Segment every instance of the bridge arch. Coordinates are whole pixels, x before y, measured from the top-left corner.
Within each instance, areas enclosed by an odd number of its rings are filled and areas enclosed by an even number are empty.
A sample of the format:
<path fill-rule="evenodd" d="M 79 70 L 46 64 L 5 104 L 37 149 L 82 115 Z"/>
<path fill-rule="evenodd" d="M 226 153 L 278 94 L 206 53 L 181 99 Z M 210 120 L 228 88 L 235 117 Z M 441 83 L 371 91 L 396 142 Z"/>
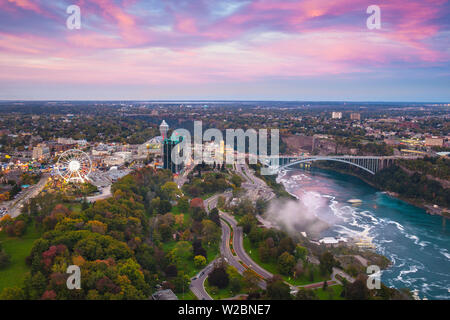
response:
<path fill-rule="evenodd" d="M 315 158 L 304 159 L 291 162 L 280 166 L 276 169 L 278 170 L 292 166 L 298 164 L 307 162 L 320 161 L 334 161 L 344 163 L 355 166 L 375 176 L 375 172 L 360 165 L 344 159 L 335 158 L 313 157 Z"/>

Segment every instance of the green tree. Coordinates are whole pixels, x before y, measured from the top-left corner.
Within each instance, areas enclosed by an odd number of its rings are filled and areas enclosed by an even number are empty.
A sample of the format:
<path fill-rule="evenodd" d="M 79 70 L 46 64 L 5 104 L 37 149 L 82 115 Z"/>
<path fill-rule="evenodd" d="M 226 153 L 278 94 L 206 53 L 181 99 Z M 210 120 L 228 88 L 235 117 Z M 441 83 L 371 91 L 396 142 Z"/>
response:
<path fill-rule="evenodd" d="M 308 249 L 300 245 L 297 245 L 295 249 L 295 256 L 297 259 L 301 259 L 301 260 L 305 261 L 306 258 L 308 254 Z"/>
<path fill-rule="evenodd" d="M 214 244 L 219 242 L 220 240 L 220 228 L 213 222 L 209 220 L 203 220 L 202 223 L 202 235 L 205 243 L 209 245 L 210 244 Z"/>
<path fill-rule="evenodd" d="M 333 267 L 337 266 L 337 263 L 333 255 L 330 251 L 326 251 L 320 256 L 319 261 L 320 259 L 320 267 L 322 274 L 331 274 L 332 272 Z"/>
<path fill-rule="evenodd" d="M 290 292 L 290 287 L 281 279 L 275 276 L 274 277 L 274 278 L 269 281 L 267 285 L 267 298 L 271 300 L 291 300 L 292 298 Z"/>
<path fill-rule="evenodd" d="M 0 296 L 0 300 L 25 300 L 25 294 L 22 288 L 12 287 L 10 288 L 4 288 L 2 292 L 1 290 Z"/>
<path fill-rule="evenodd" d="M 278 265 L 280 273 L 284 274 L 285 275 L 290 275 L 295 265 L 295 260 L 294 256 L 293 256 L 287 252 L 283 252 L 278 259 Z"/>
<path fill-rule="evenodd" d="M 201 255 L 198 255 L 194 257 L 194 265 L 198 268 L 202 267 L 206 265 L 206 259 L 205 257 Z"/>
<path fill-rule="evenodd" d="M 226 268 L 222 265 L 216 265 L 210 274 L 209 273 L 208 279 L 209 283 L 213 286 L 216 286 L 221 289 L 227 287 L 229 283 L 229 276 L 225 269 Z"/>
<path fill-rule="evenodd" d="M 168 199 L 171 200 L 175 200 L 177 196 L 181 196 L 181 191 L 176 183 L 171 181 L 167 181 L 164 185 L 161 186 L 161 191 L 165 194 L 166 194 Z"/>

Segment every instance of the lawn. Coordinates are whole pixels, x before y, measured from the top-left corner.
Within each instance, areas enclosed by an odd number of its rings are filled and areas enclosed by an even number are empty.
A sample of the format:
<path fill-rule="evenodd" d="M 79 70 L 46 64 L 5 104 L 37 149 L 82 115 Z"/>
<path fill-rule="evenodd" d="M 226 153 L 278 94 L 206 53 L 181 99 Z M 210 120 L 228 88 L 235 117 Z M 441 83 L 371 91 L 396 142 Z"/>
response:
<path fill-rule="evenodd" d="M 187 292 L 183 293 L 178 293 L 177 296 L 179 299 L 180 300 L 197 300 L 197 298 L 193 292 L 189 290 Z"/>
<path fill-rule="evenodd" d="M 342 285 L 335 285 L 333 286 L 329 286 L 325 292 L 322 288 L 321 288 L 314 290 L 315 293 L 320 300 L 345 300 L 344 298 L 339 295 L 342 293 L 343 287 Z"/>
<path fill-rule="evenodd" d="M 262 262 L 259 257 L 259 253 L 257 248 L 254 248 L 251 244 L 249 239 L 245 235 L 243 243 L 245 250 L 254 261 L 263 268 L 273 274 L 279 274 L 276 263 L 274 262 Z M 319 282 L 331 279 L 322 275 L 318 267 L 314 267 L 314 280 L 310 282 L 308 275 L 303 276 L 298 278 L 294 278 L 282 275 L 283 279 L 287 282 L 293 285 L 304 285 Z"/>
<path fill-rule="evenodd" d="M 80 203 L 70 203 L 65 205 L 68 207 L 69 211 L 70 210 L 74 212 L 81 212 L 82 210 L 82 204 Z"/>
<path fill-rule="evenodd" d="M 182 262 L 182 266 L 177 266 L 178 269 L 181 270 L 185 271 L 188 276 L 192 277 L 197 274 L 200 270 L 204 268 L 204 267 L 197 268 L 194 264 L 194 260 L 192 255 L 191 257 L 186 259 Z M 214 245 L 216 246 L 205 247 L 205 249 L 207 253 L 207 263 L 209 263 L 215 259 L 219 253 L 219 249 L 218 245 Z M 170 242 L 163 243 L 163 248 L 164 252 L 168 253 L 169 252 L 174 248 L 177 243 L 177 241 L 168 241 Z"/>
<path fill-rule="evenodd" d="M 5 232 L 0 232 L 0 241 L 4 249 L 11 257 L 11 263 L 7 268 L 0 270 L 0 291 L 7 287 L 20 286 L 26 273 L 29 271 L 29 267 L 25 263 L 25 258 L 29 255 L 34 242 L 36 240 L 40 237 L 40 233 L 35 230 L 34 226 L 29 226 L 25 235 L 20 238 L 11 238 L 6 235 Z"/>
<path fill-rule="evenodd" d="M 241 288 L 240 292 L 234 293 L 231 291 L 230 286 L 225 287 L 227 288 L 219 289 L 217 293 L 212 293 L 211 290 L 211 285 L 209 284 L 208 277 L 205 283 L 205 289 L 210 296 L 215 300 L 220 300 L 230 298 L 243 293 L 246 293 L 244 289 L 245 288 Z M 242 282 L 242 278 L 241 276 L 241 280 Z"/>

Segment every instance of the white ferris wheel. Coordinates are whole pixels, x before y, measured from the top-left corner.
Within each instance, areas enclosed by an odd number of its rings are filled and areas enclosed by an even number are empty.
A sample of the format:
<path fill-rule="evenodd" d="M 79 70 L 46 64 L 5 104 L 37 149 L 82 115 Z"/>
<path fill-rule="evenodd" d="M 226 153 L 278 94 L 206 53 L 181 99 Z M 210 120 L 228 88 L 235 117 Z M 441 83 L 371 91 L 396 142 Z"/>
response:
<path fill-rule="evenodd" d="M 92 163 L 88 155 L 84 152 L 80 150 L 75 149 L 71 149 L 61 154 L 56 165 L 56 170 L 59 175 L 63 179 L 67 182 L 83 183 L 89 180 L 89 175 L 91 171 L 92 167 Z"/>

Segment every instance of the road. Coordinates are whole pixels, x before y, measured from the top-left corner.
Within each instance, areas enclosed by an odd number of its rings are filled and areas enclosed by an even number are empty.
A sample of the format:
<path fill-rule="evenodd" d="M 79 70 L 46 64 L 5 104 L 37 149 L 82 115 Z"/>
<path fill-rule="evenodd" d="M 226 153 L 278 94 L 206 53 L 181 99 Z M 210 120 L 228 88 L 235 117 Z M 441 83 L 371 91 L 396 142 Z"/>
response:
<path fill-rule="evenodd" d="M 251 200 L 256 201 L 256 199 L 262 199 L 265 201 L 269 201 L 276 196 L 272 189 L 261 179 L 255 176 L 253 172 L 246 163 L 240 164 L 236 163 L 235 166 L 237 174 L 241 176 L 244 180 L 241 186 L 247 190 L 247 195 Z"/>
<path fill-rule="evenodd" d="M 191 278 L 191 280 L 190 289 L 199 300 L 213 300 L 213 299 L 206 291 L 204 285 L 204 283 L 209 274 L 213 269 L 214 264 L 217 260 L 214 260 L 196 275 L 195 277 Z"/>
<path fill-rule="evenodd" d="M 221 223 L 222 233 L 220 249 L 221 255 L 229 265 L 234 266 L 241 275 L 246 269 L 245 265 L 266 280 L 271 279 L 274 275 L 263 268 L 253 261 L 246 251 L 243 245 L 243 240 L 244 236 L 242 227 L 238 226 L 237 221 L 228 213 L 219 210 L 219 215 L 222 220 Z M 212 300 L 212 297 L 206 291 L 204 287 L 204 282 L 213 268 L 214 264 L 218 259 L 216 259 L 206 267 L 196 276 L 191 279 L 191 290 L 199 300 Z M 219 197 L 223 196 L 227 198 L 232 197 L 232 192 L 217 194 L 205 200 L 205 208 L 208 213 L 211 209 L 216 207 Z M 331 280 L 327 281 L 328 285 L 333 285 L 340 283 L 335 277 L 337 273 L 350 281 L 354 280 L 341 270 L 334 268 Z M 322 287 L 323 281 L 300 286 L 294 286 L 287 283 L 291 289 L 291 292 L 295 292 L 301 287 L 312 289 Z M 262 289 L 266 289 L 266 282 L 262 280 L 258 283 Z M 230 239 L 232 239 L 232 245 L 235 255 L 234 255 L 230 247 Z M 233 236 L 231 236 L 231 232 L 230 225 L 233 230 Z M 265 183 L 260 180 L 256 183 Z"/>
<path fill-rule="evenodd" d="M 97 201 L 106 199 L 110 197 L 111 197 L 111 185 L 109 185 L 101 189 L 101 194 L 99 195 L 88 197 L 87 196 L 87 201 L 92 203 Z"/>
<path fill-rule="evenodd" d="M 240 263 L 237 257 L 232 254 L 230 246 L 231 230 L 227 223 L 221 221 L 222 234 L 221 239 L 220 249 L 221 255 L 225 260 L 229 264 L 235 267 L 241 275 L 245 271 L 245 267 Z M 195 277 L 191 278 L 191 282 L 190 289 L 196 296 L 200 300 L 212 300 L 212 298 L 206 291 L 204 285 L 205 280 L 213 269 L 214 264 L 219 258 L 213 261 L 196 275 Z M 209 198 L 204 201 L 205 205 L 205 209 L 209 214 L 209 211 L 217 206 L 219 196 L 230 197 L 232 193 L 224 193 L 222 194 L 217 194 Z M 223 219 L 223 214 L 221 211 L 220 215 Z M 235 220 L 233 225 L 236 225 Z"/>
<path fill-rule="evenodd" d="M 269 279 L 273 277 L 273 274 L 269 272 L 260 266 L 252 260 L 245 250 L 243 244 L 243 231 L 242 227 L 238 226 L 236 221 L 233 217 L 228 214 L 224 212 L 220 212 L 220 217 L 230 224 L 234 231 L 233 238 L 233 248 L 237 256 L 233 256 L 234 259 L 238 259 L 241 261 L 248 267 L 264 278 Z M 265 288 L 265 283 L 261 285 Z M 241 265 L 239 261 L 237 263 Z"/>
<path fill-rule="evenodd" d="M 46 184 L 50 176 L 48 173 L 44 173 L 38 183 L 30 187 L 17 199 L 12 200 L 9 205 L 8 212 L 7 214 L 11 217 L 14 218 L 21 214 L 21 210 L 24 204 L 30 199 L 35 197 L 42 191 Z"/>

